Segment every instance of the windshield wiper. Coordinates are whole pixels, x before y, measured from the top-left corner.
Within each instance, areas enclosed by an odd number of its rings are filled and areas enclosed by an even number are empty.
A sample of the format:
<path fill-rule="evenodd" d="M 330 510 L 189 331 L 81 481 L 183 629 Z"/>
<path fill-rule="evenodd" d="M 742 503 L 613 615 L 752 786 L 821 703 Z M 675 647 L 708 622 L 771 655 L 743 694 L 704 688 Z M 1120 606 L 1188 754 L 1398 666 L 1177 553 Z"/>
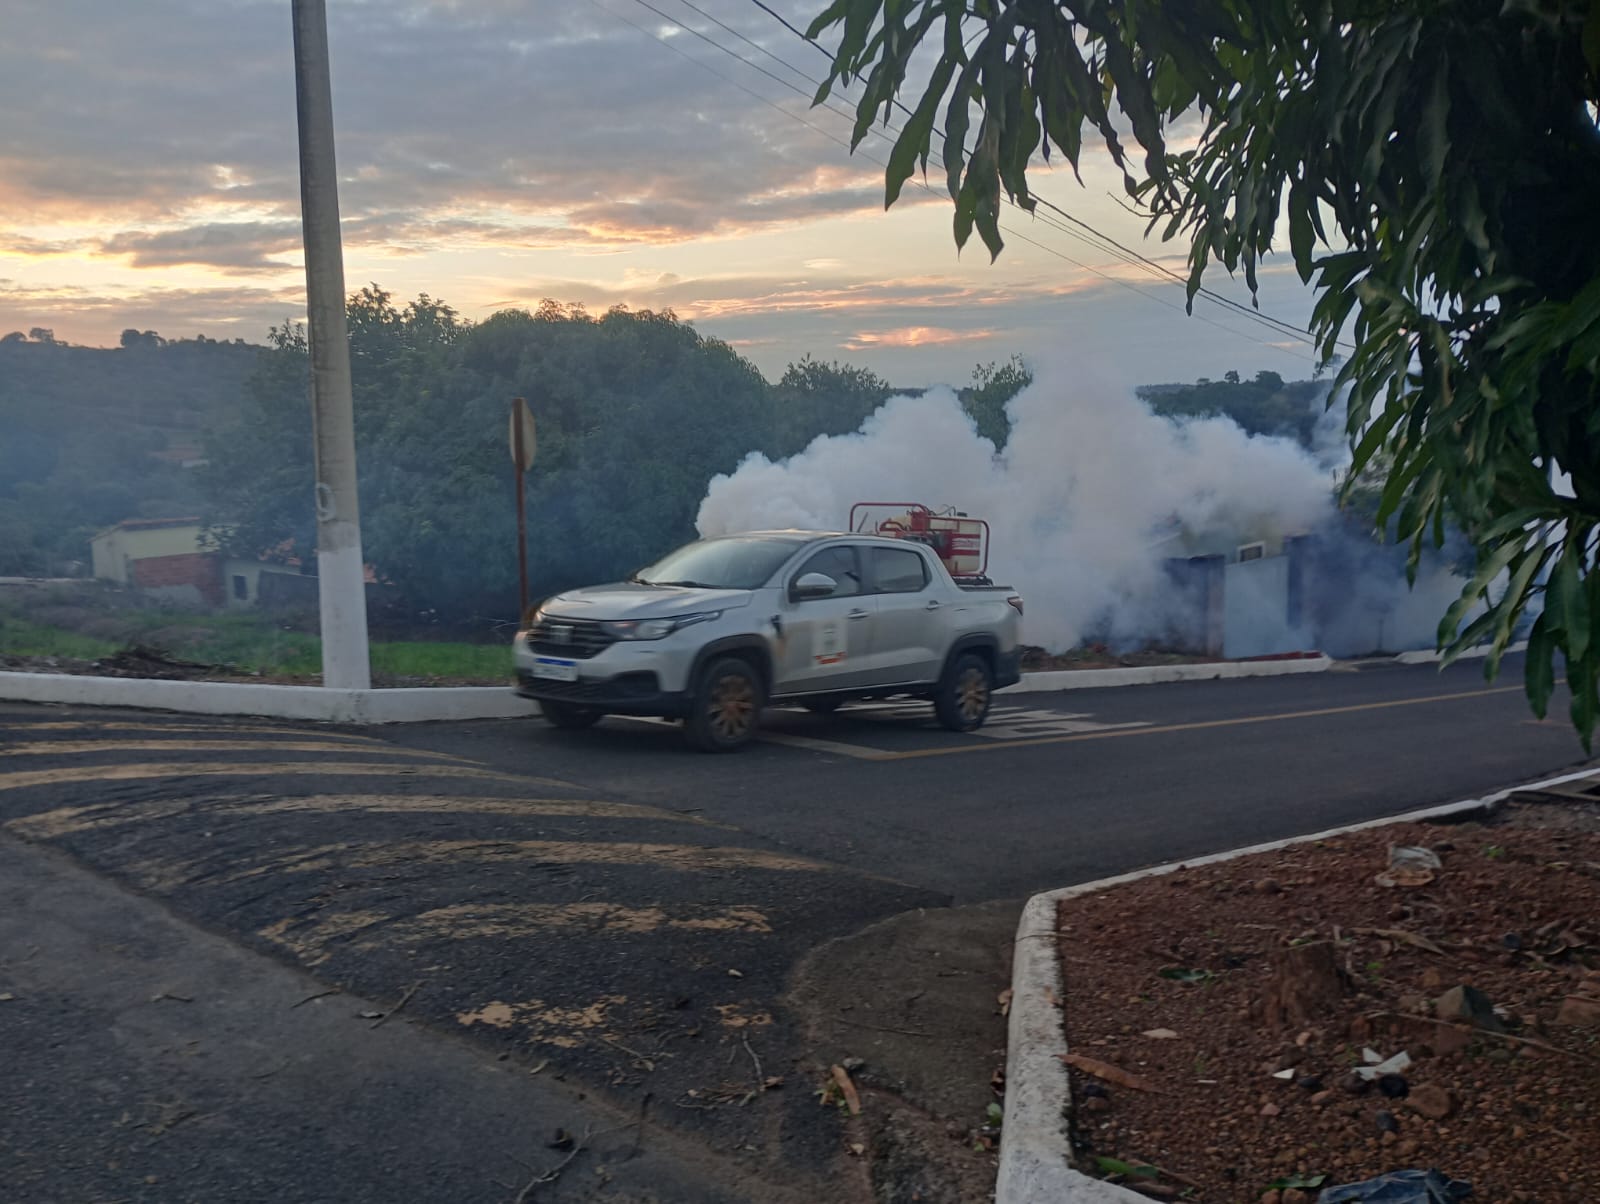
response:
<path fill-rule="evenodd" d="M 721 589 L 727 587 L 690 580 L 676 580 L 674 581 L 656 581 L 646 582 L 649 584 L 672 587 L 715 589 Z"/>

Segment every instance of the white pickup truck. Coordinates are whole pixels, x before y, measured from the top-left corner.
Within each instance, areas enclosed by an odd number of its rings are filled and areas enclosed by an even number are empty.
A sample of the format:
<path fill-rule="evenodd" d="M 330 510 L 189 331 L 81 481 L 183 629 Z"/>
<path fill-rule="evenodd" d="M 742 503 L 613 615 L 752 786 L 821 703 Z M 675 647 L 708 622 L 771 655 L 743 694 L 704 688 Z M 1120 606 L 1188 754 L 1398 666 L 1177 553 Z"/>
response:
<path fill-rule="evenodd" d="M 963 732 L 983 725 L 995 689 L 1019 681 L 1021 598 L 1006 586 L 957 584 L 932 550 L 918 543 L 871 535 L 777 531 L 714 538 L 687 545 L 625 582 L 570 591 L 546 600 L 514 642 L 518 694 L 537 700 L 546 719 L 560 728 L 586 728 L 608 714 L 665 716 L 683 720 L 689 743 L 706 751 L 732 751 L 753 738 L 766 703 L 795 703 L 826 714 L 850 700 L 908 696 L 930 700 L 942 725 Z"/>

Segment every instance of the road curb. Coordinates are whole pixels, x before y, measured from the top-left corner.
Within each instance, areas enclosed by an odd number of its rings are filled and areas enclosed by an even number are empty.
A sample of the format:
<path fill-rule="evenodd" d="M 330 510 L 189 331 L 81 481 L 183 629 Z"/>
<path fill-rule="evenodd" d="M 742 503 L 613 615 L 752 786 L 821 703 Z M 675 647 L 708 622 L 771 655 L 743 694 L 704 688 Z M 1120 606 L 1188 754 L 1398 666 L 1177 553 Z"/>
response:
<path fill-rule="evenodd" d="M 356 690 L 233 682 L 201 682 L 46 673 L 0 672 L 0 700 L 165 710 L 212 715 L 241 715 L 362 724 L 375 724 L 525 717 L 534 714 L 534 704 L 515 695 L 509 687 L 428 687 Z M 1025 673 L 1023 681 L 996 693 L 1041 693 L 1084 688 L 1107 688 L 1179 681 L 1268 676 L 1326 671 L 1334 662 L 1328 657 L 1298 659 Z"/>
<path fill-rule="evenodd" d="M 242 715 L 361 724 L 374 724 L 521 717 L 534 714 L 533 704 L 515 695 L 509 687 L 430 687 L 352 690 L 319 687 L 223 682 L 199 682 L 36 673 L 0 672 L 0 700 L 153 709 L 212 715 Z"/>
<path fill-rule="evenodd" d="M 1148 1201 L 1146 1197 L 1074 1170 L 1067 1127 L 1070 1110 L 1070 1085 L 1066 1067 L 1058 1056 L 1067 1052 L 1058 996 L 1061 981 L 1056 939 L 1056 915 L 1059 902 L 1138 880 L 1383 826 L 1488 811 L 1517 790 L 1542 788 L 1599 776 L 1600 770 L 1590 769 L 1510 787 L 1489 795 L 1153 867 L 1034 895 L 1024 905 L 1014 944 L 1006 1071 L 1006 1095 L 995 1204 L 1033 1204 L 1044 1199 L 1075 1204 Z"/>
<path fill-rule="evenodd" d="M 1442 655 L 1436 648 L 1398 653 L 1394 659 L 1399 663 L 1411 665 L 1439 662 Z M 1488 646 L 1479 646 L 1464 651 L 1458 656 L 1457 660 L 1480 659 L 1486 657 L 1489 651 Z M 1505 650 L 1506 655 L 1524 651 L 1527 647 L 1527 640 L 1511 643 Z"/>
<path fill-rule="evenodd" d="M 1021 682 L 996 691 L 997 694 L 1058 691 L 1074 689 L 1144 685 L 1183 681 L 1277 676 L 1324 672 L 1332 667 L 1334 660 L 1325 655 L 1288 659 L 1208 662 L 1156 666 L 1046 671 L 1025 673 Z"/>

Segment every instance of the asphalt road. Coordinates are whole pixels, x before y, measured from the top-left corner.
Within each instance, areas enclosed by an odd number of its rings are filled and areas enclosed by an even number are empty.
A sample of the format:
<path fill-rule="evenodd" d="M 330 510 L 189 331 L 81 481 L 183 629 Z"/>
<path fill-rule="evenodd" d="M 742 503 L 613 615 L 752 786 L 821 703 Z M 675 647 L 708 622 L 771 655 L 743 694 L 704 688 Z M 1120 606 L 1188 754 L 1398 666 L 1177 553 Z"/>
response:
<path fill-rule="evenodd" d="M 676 728 L 614 719 L 587 733 L 552 732 L 523 722 L 415 726 L 388 736 L 406 747 L 454 752 L 511 772 L 547 772 L 635 802 L 683 808 L 801 854 L 910 883 L 956 904 L 1015 897 L 1154 864 L 1464 798 L 1585 759 L 1557 697 L 1548 722 L 1534 722 L 1521 689 L 1521 657 L 1507 657 L 1498 683 L 1485 684 L 1478 661 L 1444 670 L 1379 660 L 1316 674 L 1001 697 L 992 721 L 975 736 L 955 736 L 938 729 L 921 705 L 846 710 L 828 718 L 797 711 L 768 713 L 769 742 L 728 761 L 684 755 Z"/>
<path fill-rule="evenodd" d="M 834 1195 L 867 1190 L 851 1169 L 848 1123 L 818 1112 L 809 1025 L 784 996 L 795 966 L 806 954 L 897 913 L 996 899 L 1476 794 L 1578 763 L 1583 752 L 1562 722 L 1532 723 L 1511 661 L 1502 685 L 1486 686 L 1471 665 L 1444 672 L 1379 664 L 1316 675 L 1008 697 L 983 733 L 957 737 L 933 727 L 920 708 L 866 707 L 827 718 L 774 711 L 766 741 L 736 757 L 689 754 L 671 725 L 613 719 L 585 733 L 554 732 L 532 721 L 480 722 L 376 730 L 0 704 L 0 826 L 12 881 L 90 869 L 114 896 L 58 920 L 68 926 L 30 954 L 28 922 L 0 928 L 1 1042 L 31 1052 L 30 1073 L 90 1084 L 101 1055 L 138 1083 L 159 1072 L 121 1043 L 70 1060 L 42 1052 L 71 1043 L 62 1016 L 105 1024 L 109 967 L 131 943 L 97 934 L 120 909 L 210 957 L 219 936 L 286 1000 L 304 975 L 367 1003 L 338 1012 L 331 1032 L 284 1033 L 278 1006 L 268 1046 L 321 1049 L 333 1098 L 369 1073 L 380 1041 L 443 1039 L 471 1065 L 513 1067 L 524 1113 L 613 1129 L 644 1112 L 663 1135 L 653 1164 L 625 1158 L 603 1179 L 563 1177 L 537 1198 L 627 1198 L 644 1183 L 662 1199 L 767 1199 L 825 1184 Z M 116 1157 L 102 1194 L 56 1191 L 47 1156 L 17 1164 L 21 1126 L 69 1142 L 67 1122 L 29 1113 L 29 1091 L 0 1118 L 0 1184 L 28 1170 L 45 1199 L 174 1200 L 165 1164 L 147 1184 Z M 450 1090 L 411 1082 L 343 1115 L 341 1142 L 367 1150 L 406 1097 L 463 1116 Z M 478 1128 L 478 1151 L 456 1123 L 449 1144 L 475 1171 L 449 1178 L 459 1199 L 508 1199 L 487 1171 L 501 1135 Z M 274 1199 L 377 1199 L 386 1191 L 378 1160 L 351 1158 L 338 1191 L 324 1197 L 280 1167 Z M 181 1092 L 139 1108 L 106 1108 L 164 1130 L 185 1106 Z M 212 1094 L 260 1109 L 252 1062 Z M 251 1132 L 293 1134 L 289 1096 L 274 1100 Z M 194 1125 L 181 1135 L 192 1151 L 228 1147 L 227 1126 Z M 227 1040 L 196 1006 L 193 1034 L 164 1033 L 173 1044 Z M 228 974 L 195 972 L 193 981 L 235 998 Z M 361 1011 L 397 1011 L 396 1024 L 373 1031 Z M 12 886 L 14 912 L 40 894 Z M 685 1141 L 704 1158 L 675 1162 Z"/>

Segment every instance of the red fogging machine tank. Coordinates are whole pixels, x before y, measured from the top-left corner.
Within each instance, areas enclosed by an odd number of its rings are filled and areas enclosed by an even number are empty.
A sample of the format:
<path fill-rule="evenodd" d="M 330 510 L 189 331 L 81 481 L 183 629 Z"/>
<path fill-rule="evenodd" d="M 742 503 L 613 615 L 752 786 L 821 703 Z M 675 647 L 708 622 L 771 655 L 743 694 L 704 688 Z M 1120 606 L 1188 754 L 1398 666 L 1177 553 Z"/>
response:
<path fill-rule="evenodd" d="M 986 582 L 989 540 L 989 526 L 986 521 L 972 518 L 951 508 L 937 511 L 918 503 L 863 502 L 853 505 L 850 514 L 850 528 L 853 533 L 874 534 L 923 543 L 932 549 L 953 577 L 960 581 Z"/>

